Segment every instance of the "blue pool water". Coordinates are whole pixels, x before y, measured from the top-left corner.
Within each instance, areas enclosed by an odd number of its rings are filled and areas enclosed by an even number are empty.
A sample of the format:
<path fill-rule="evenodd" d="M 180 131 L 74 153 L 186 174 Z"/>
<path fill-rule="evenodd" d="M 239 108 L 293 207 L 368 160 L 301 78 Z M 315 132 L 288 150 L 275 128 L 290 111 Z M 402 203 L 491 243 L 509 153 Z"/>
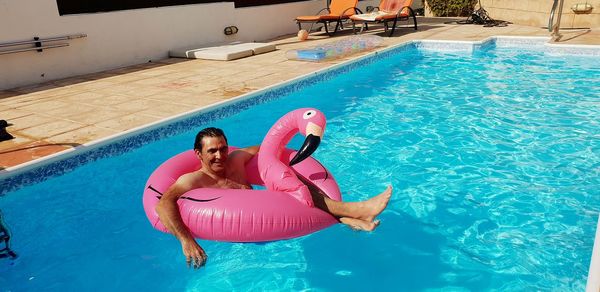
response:
<path fill-rule="evenodd" d="M 13 191 L 0 198 L 0 209 L 12 233 L 12 247 L 20 256 L 15 260 L 0 260 L 0 291 L 74 290 L 229 291 L 297 290 L 326 291 L 398 291 L 433 290 L 456 291 L 509 290 L 584 290 L 600 203 L 600 59 L 591 57 L 546 56 L 538 47 L 529 50 L 490 47 L 473 53 L 441 53 L 411 49 L 220 120 L 113 157 L 101 159 L 60 176 Z M 355 232 L 338 225 L 302 238 L 261 244 L 200 242 L 210 257 L 207 267 L 198 271 L 187 269 L 176 238 L 152 229 L 143 212 L 141 197 L 145 181 L 154 168 L 169 157 L 191 147 L 196 130 L 208 125 L 224 128 L 232 145 L 257 145 L 273 122 L 291 109 L 309 106 L 321 109 L 329 119 L 326 134 L 315 155 L 335 174 L 347 201 L 363 200 L 382 191 L 389 183 L 395 187 L 394 196 L 387 210 L 380 217 L 382 224 L 374 233 Z M 297 136 L 292 145 L 298 147 L 301 140 Z"/>

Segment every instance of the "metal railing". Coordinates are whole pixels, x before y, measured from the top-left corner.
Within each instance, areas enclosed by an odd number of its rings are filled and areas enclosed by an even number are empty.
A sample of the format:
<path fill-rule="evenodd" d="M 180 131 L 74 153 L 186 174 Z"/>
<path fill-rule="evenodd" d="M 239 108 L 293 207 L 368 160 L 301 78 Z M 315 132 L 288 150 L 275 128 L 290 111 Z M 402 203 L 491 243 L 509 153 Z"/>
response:
<path fill-rule="evenodd" d="M 551 36 L 553 41 L 558 41 L 562 36 L 559 31 L 560 29 L 560 25 L 562 12 L 564 1 L 565 0 L 554 0 L 554 2 L 551 10 L 548 25 L 548 29 L 550 33 L 551 31 Z M 558 10 L 558 14 L 556 15 L 556 12 L 557 8 Z M 555 14 L 556 16 L 556 23 L 555 21 L 554 23 L 555 18 Z"/>
<path fill-rule="evenodd" d="M 69 42 L 57 43 L 53 43 L 55 42 L 75 39 L 87 37 L 87 34 L 75 34 L 77 35 L 72 35 L 40 39 L 39 37 L 34 37 L 33 40 L 11 42 L 5 43 L 0 43 L 0 48 L 8 48 L 5 50 L 0 50 L 0 55 L 16 53 L 30 51 L 34 51 L 41 52 L 45 49 L 49 49 L 61 47 L 69 46 Z"/>
<path fill-rule="evenodd" d="M 10 238 L 11 236 L 9 231 L 8 228 L 4 222 L 2 217 L 2 213 L 0 211 L 0 259 L 3 258 L 9 258 L 13 259 L 17 258 L 17 254 L 13 252 L 10 247 Z M 3 243 L 4 247 L 1 246 Z"/>

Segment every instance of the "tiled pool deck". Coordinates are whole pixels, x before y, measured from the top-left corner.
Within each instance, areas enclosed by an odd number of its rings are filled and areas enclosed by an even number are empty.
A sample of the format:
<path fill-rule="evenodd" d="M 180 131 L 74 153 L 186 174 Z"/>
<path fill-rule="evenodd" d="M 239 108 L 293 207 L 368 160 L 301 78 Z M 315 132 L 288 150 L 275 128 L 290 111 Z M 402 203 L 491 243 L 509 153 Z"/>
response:
<path fill-rule="evenodd" d="M 358 54 L 351 57 L 318 63 L 303 62 L 287 60 L 284 54 L 287 50 L 312 46 L 350 35 L 349 31 L 332 38 L 314 33 L 308 41 L 300 42 L 293 36 L 271 40 L 277 45 L 278 51 L 227 62 L 202 60 L 169 59 L 30 86 L 0 92 L 0 119 L 5 119 L 11 124 L 7 129 L 16 139 L 0 142 L 0 170 L 15 166 L 86 143 L 118 134 L 124 131 L 159 121 L 163 119 L 229 99 L 337 64 L 362 55 Z M 515 25 L 487 28 L 476 25 L 445 24 L 451 19 L 440 18 L 420 19 L 419 30 L 402 29 L 392 38 L 385 37 L 385 47 L 409 41 L 422 39 L 479 41 L 492 36 L 548 36 L 547 29 Z M 564 32 L 563 44 L 591 44 L 600 45 L 600 30 Z M 380 34 L 382 29 L 373 29 L 369 33 Z"/>

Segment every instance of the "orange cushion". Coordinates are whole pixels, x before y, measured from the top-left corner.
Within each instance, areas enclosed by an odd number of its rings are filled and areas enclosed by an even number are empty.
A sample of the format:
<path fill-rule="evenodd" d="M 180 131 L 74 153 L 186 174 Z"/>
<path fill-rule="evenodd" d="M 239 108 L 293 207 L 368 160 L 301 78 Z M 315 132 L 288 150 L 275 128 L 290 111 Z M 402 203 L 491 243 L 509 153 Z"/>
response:
<path fill-rule="evenodd" d="M 314 16 L 299 16 L 295 19 L 298 21 L 318 21 L 320 19 L 318 15 L 317 17 L 316 15 Z"/>
<path fill-rule="evenodd" d="M 411 5 L 413 1 L 409 0 L 382 0 L 380 4 L 379 8 L 384 11 L 394 12 L 395 13 L 402 8 L 407 6 L 411 6 Z"/>
<path fill-rule="evenodd" d="M 337 20 L 341 18 L 342 19 L 346 19 L 348 18 L 347 14 L 340 17 L 339 15 L 328 14 L 326 15 L 304 16 L 299 16 L 295 19 L 298 21 L 314 22 L 328 20 Z"/>
<path fill-rule="evenodd" d="M 332 15 L 340 15 L 343 13 L 346 15 L 351 15 L 355 13 L 354 9 L 348 9 L 351 8 L 355 8 L 357 5 L 358 0 L 332 0 L 330 5 L 329 7 Z"/>

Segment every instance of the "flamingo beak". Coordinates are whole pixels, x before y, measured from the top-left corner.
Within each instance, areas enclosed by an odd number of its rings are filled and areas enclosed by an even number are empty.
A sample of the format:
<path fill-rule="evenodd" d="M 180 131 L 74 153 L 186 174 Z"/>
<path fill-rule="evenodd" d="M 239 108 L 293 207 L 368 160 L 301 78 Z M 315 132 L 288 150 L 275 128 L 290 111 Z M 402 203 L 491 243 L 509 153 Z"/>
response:
<path fill-rule="evenodd" d="M 294 157 L 290 160 L 289 166 L 292 166 L 304 160 L 310 156 L 318 147 L 320 143 L 321 139 L 323 135 L 324 129 L 314 123 L 310 122 L 307 126 L 306 131 L 307 136 L 303 144 Z"/>
<path fill-rule="evenodd" d="M 315 136 L 311 134 L 309 134 L 306 138 L 303 144 L 296 154 L 291 160 L 288 166 L 292 166 L 304 160 L 310 156 L 318 147 L 319 145 L 321 140 L 319 136 Z"/>

